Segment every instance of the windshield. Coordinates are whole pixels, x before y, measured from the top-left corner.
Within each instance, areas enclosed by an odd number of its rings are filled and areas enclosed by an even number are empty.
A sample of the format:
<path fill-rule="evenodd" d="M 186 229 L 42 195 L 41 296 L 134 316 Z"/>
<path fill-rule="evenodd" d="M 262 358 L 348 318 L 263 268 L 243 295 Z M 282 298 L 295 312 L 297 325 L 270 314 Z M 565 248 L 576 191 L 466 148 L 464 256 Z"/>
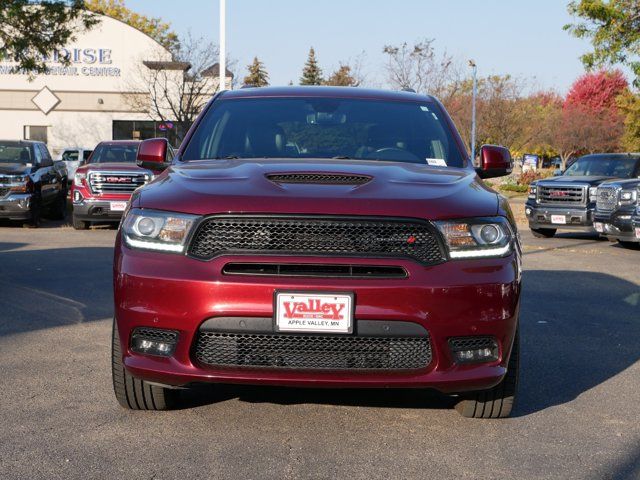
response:
<path fill-rule="evenodd" d="M 122 163 L 132 163 L 136 161 L 138 145 L 99 145 L 95 150 L 90 160 L 90 163 L 109 163 L 113 162 Z"/>
<path fill-rule="evenodd" d="M 633 157 L 625 158 L 618 156 L 612 157 L 590 156 L 580 158 L 565 171 L 564 175 L 569 176 L 603 176 L 619 178 L 630 178 L 634 173 L 638 159 Z"/>
<path fill-rule="evenodd" d="M 31 154 L 31 150 L 29 146 L 27 146 L 16 144 L 0 144 L 0 163 L 7 163 L 24 164 L 33 163 Z"/>
<path fill-rule="evenodd" d="M 439 107 L 433 102 L 422 103 L 333 98 L 243 98 L 217 101 L 208 112 L 191 139 L 183 155 L 183 160 L 238 158 L 287 158 L 296 159 L 331 158 L 393 161 L 444 166 L 464 167 L 464 161 L 461 153 Z"/>

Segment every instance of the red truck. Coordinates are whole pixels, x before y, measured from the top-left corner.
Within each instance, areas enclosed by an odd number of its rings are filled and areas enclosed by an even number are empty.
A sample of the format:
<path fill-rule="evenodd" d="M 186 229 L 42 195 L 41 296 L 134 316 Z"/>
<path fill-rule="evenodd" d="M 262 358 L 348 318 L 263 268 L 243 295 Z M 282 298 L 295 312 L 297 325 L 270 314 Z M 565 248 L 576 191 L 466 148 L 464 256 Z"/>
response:
<path fill-rule="evenodd" d="M 117 235 L 114 264 L 115 315 L 112 342 L 113 385 L 118 402 L 128 409 L 162 410 L 175 406 L 181 389 L 203 382 L 315 387 L 378 387 L 431 388 L 456 397 L 457 410 L 466 417 L 493 418 L 509 416 L 515 397 L 519 362 L 518 317 L 521 286 L 521 251 L 514 219 L 506 200 L 484 184 L 481 179 L 509 174 L 513 163 L 507 149 L 495 145 L 480 148 L 480 167 L 474 168 L 462 140 L 442 105 L 435 98 L 411 93 L 333 87 L 246 88 L 216 95 L 189 132 L 174 159 L 164 138 L 144 141 L 138 151 L 138 164 L 159 173 L 153 181 L 134 193 Z"/>
<path fill-rule="evenodd" d="M 73 227 L 78 230 L 88 229 L 92 222 L 119 222 L 130 198 L 135 189 L 149 182 L 154 174 L 149 170 L 140 168 L 136 163 L 137 152 L 140 141 L 106 141 L 100 143 L 91 154 L 86 163 L 78 168 L 74 176 L 71 191 L 73 210 Z"/>

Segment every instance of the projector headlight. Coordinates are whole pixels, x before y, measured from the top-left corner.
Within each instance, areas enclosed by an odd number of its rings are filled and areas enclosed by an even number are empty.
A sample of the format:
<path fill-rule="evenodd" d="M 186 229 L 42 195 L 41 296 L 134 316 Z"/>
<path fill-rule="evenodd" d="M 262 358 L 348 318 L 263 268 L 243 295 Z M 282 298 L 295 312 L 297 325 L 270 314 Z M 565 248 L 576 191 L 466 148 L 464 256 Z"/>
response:
<path fill-rule="evenodd" d="M 590 187 L 588 192 L 589 194 L 589 200 L 592 201 L 596 201 L 597 197 L 597 195 L 598 187 Z"/>
<path fill-rule="evenodd" d="M 74 178 L 74 184 L 77 185 L 81 185 L 82 181 L 86 178 L 86 173 L 75 173 Z"/>
<path fill-rule="evenodd" d="M 123 239 L 128 247 L 135 249 L 141 249 L 177 253 L 183 253 L 190 232 L 198 217 L 192 215 L 144 209 L 131 209 L 124 220 L 122 226 Z"/>
<path fill-rule="evenodd" d="M 473 219 L 435 222 L 437 226 L 443 235 L 449 251 L 450 259 L 479 258 L 502 257 L 510 254 L 513 249 L 513 240 L 514 234 L 507 220 L 503 217 L 493 217 L 487 218 L 483 217 Z"/>
<path fill-rule="evenodd" d="M 623 190 L 620 194 L 620 199 L 621 203 L 626 204 L 632 204 L 636 202 L 637 198 L 637 190 Z"/>

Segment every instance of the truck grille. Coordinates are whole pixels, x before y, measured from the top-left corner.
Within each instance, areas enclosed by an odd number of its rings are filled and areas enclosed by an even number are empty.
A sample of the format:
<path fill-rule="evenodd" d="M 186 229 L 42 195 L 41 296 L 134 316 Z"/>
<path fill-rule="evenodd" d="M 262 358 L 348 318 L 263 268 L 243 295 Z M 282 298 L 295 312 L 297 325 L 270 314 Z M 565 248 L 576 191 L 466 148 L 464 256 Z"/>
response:
<path fill-rule="evenodd" d="M 430 223 L 418 220 L 398 219 L 381 219 L 309 217 L 237 217 L 222 216 L 205 219 L 195 233 L 189 249 L 189 255 L 204 260 L 228 253 L 252 253 L 348 256 L 371 256 L 408 257 L 425 264 L 437 264 L 445 260 L 438 234 Z"/>
<path fill-rule="evenodd" d="M 431 362 L 432 355 L 429 337 L 377 337 L 321 335 L 252 334 L 236 333 L 199 332 L 194 355 L 200 363 L 220 367 L 265 367 L 281 369 L 332 370 L 402 370 L 426 368 Z"/>
<path fill-rule="evenodd" d="M 587 195 L 587 185 L 579 186 L 541 185 L 539 184 L 537 189 L 538 195 L 538 203 L 543 204 L 563 206 L 582 206 L 586 205 Z"/>
<path fill-rule="evenodd" d="M 91 189 L 94 194 L 109 193 L 131 193 L 139 187 L 147 183 L 149 179 L 149 175 L 141 172 L 110 172 L 106 173 L 98 172 L 93 172 L 89 174 L 89 182 Z"/>
<path fill-rule="evenodd" d="M 9 187 L 0 187 L 0 197 L 4 197 L 5 196 L 9 193 L 10 189 Z"/>
<path fill-rule="evenodd" d="M 597 195 L 596 207 L 598 211 L 606 212 L 610 212 L 616 209 L 618 203 L 619 189 L 614 186 L 602 186 L 598 188 Z"/>

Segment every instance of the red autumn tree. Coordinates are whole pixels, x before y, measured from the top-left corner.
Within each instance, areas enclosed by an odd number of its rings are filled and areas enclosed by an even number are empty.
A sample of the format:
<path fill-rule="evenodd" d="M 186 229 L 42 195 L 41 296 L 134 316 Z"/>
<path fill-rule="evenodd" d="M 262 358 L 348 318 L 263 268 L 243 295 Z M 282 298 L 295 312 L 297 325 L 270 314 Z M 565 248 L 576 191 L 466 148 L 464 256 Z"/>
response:
<path fill-rule="evenodd" d="M 594 73 L 588 73 L 580 77 L 575 81 L 567 95 L 565 101 L 565 107 L 580 107 L 597 114 L 607 111 L 617 113 L 616 99 L 628 89 L 628 83 L 623 74 L 620 70 L 607 71 L 602 70 Z"/>

